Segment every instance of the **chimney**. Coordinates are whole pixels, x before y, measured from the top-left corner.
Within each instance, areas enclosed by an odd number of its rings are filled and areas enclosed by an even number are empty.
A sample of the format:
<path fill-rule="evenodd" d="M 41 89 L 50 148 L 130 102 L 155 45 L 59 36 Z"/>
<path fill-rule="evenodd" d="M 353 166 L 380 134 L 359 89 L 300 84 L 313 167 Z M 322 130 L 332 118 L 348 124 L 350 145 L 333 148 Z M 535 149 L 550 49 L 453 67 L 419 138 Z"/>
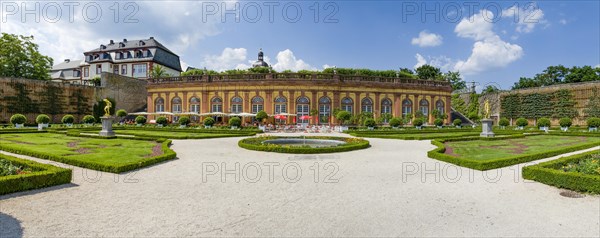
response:
<path fill-rule="evenodd" d="M 152 37 L 151 35 L 150 39 L 154 39 L 153 35 Z"/>
<path fill-rule="evenodd" d="M 110 43 L 111 45 L 115 43 L 114 42 L 113 40 L 110 40 Z"/>
<path fill-rule="evenodd" d="M 64 61 L 65 63 L 69 63 L 70 61 L 70 59 L 65 59 Z"/>
<path fill-rule="evenodd" d="M 123 39 L 123 42 L 127 42 L 127 39 Z"/>

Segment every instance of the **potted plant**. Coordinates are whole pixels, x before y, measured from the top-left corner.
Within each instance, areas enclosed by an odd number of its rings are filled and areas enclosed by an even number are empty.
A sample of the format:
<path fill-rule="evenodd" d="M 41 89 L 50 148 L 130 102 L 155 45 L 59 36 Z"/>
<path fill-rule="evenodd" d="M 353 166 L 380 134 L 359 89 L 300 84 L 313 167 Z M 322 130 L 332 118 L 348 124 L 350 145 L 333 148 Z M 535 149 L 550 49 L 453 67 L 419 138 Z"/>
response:
<path fill-rule="evenodd" d="M 551 124 L 551 121 L 547 118 L 540 118 L 539 120 L 538 118 L 537 124 L 540 130 L 542 130 L 546 132 L 548 132 L 548 130 Z"/>
<path fill-rule="evenodd" d="M 455 119 L 454 121 L 453 119 L 453 125 L 458 128 L 461 128 L 462 122 L 463 121 L 459 119 Z"/>
<path fill-rule="evenodd" d="M 36 123 L 38 124 L 38 130 L 44 130 L 42 129 L 47 128 L 50 121 L 50 117 L 44 114 L 39 114 L 36 119 Z"/>
<path fill-rule="evenodd" d="M 72 127 L 74 122 L 74 116 L 68 114 L 68 115 L 63 116 L 62 120 L 61 120 L 63 124 L 64 124 L 68 127 Z"/>
<path fill-rule="evenodd" d="M 93 126 L 93 125 L 96 121 L 96 119 L 91 115 L 87 115 L 82 118 L 82 122 L 87 126 Z"/>
<path fill-rule="evenodd" d="M 340 129 L 340 132 L 342 132 L 349 129 L 348 128 L 347 123 L 349 122 L 352 116 L 348 111 L 340 111 L 335 115 L 336 117 L 336 119 L 340 121 L 342 125 Z"/>
<path fill-rule="evenodd" d="M 400 125 L 401 127 L 402 122 L 399 118 L 392 118 L 389 122 L 389 124 L 392 128 L 397 129 Z"/>
<path fill-rule="evenodd" d="M 183 116 L 179 118 L 178 123 L 180 124 L 180 128 L 184 128 L 191 122 L 190 118 L 186 116 Z"/>
<path fill-rule="evenodd" d="M 205 127 L 206 128 L 210 128 L 215 124 L 215 120 L 211 117 L 206 117 L 208 118 L 205 118 L 203 122 Z"/>
<path fill-rule="evenodd" d="M 416 128 L 420 130 L 422 127 L 424 123 L 424 120 L 421 118 L 417 118 L 413 120 L 413 124 Z"/>
<path fill-rule="evenodd" d="M 16 128 L 22 128 L 24 127 L 24 123 L 28 120 L 27 119 L 24 115 L 20 114 L 14 114 L 10 119 L 11 124 L 14 124 Z"/>
<path fill-rule="evenodd" d="M 587 124 L 590 132 L 595 131 L 597 131 L 599 126 L 600 126 L 600 118 L 594 117 L 590 117 L 592 118 L 587 119 Z"/>
<path fill-rule="evenodd" d="M 518 118 L 516 121 L 516 125 L 517 125 L 519 130 L 523 130 L 528 124 L 528 120 L 524 118 Z"/>
<path fill-rule="evenodd" d="M 566 117 L 559 119 L 559 125 L 561 126 L 561 130 L 565 132 L 568 131 L 569 128 L 572 124 L 572 120 L 570 118 Z"/>
<path fill-rule="evenodd" d="M 240 118 L 238 117 L 233 117 L 231 118 L 230 118 L 228 122 L 230 127 L 231 127 L 232 131 L 233 130 L 240 128 L 242 123 Z"/>
<path fill-rule="evenodd" d="M 444 120 L 440 118 L 438 118 L 434 120 L 434 125 L 435 125 L 439 128 L 437 129 L 442 129 L 443 123 L 444 125 Z"/>
<path fill-rule="evenodd" d="M 501 127 L 501 129 L 505 129 L 507 125 L 508 127 L 510 123 L 510 121 L 506 118 L 502 118 L 499 120 L 499 124 Z"/>
<path fill-rule="evenodd" d="M 140 127 L 146 123 L 147 122 L 147 118 L 143 116 L 137 116 L 135 119 L 135 121 L 138 127 Z"/>
<path fill-rule="evenodd" d="M 156 122 L 159 127 L 163 127 L 167 125 L 168 123 L 168 121 L 166 117 L 162 116 L 161 116 L 156 119 Z"/>
<path fill-rule="evenodd" d="M 366 118 L 364 122 L 364 126 L 365 126 L 370 130 L 374 130 L 374 128 L 376 125 L 376 123 L 374 119 L 372 118 Z"/>

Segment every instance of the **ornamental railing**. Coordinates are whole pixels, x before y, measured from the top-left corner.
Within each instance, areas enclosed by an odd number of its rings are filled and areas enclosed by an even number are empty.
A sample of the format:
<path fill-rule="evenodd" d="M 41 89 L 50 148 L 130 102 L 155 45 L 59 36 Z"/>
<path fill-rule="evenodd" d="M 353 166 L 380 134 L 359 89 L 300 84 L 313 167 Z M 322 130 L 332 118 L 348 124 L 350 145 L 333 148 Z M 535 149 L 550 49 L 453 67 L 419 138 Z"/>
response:
<path fill-rule="evenodd" d="M 180 76 L 160 78 L 152 78 L 148 79 L 150 84 L 164 84 L 175 83 L 198 82 L 221 82 L 244 81 L 254 81 L 258 80 L 267 81 L 278 81 L 287 80 L 291 81 L 295 80 L 328 82 L 366 82 L 385 83 L 423 86 L 436 87 L 449 87 L 450 83 L 446 81 L 432 80 L 426 80 L 407 78 L 386 77 L 354 75 L 324 74 L 285 73 L 273 73 L 271 74 L 239 74 L 217 75 Z"/>

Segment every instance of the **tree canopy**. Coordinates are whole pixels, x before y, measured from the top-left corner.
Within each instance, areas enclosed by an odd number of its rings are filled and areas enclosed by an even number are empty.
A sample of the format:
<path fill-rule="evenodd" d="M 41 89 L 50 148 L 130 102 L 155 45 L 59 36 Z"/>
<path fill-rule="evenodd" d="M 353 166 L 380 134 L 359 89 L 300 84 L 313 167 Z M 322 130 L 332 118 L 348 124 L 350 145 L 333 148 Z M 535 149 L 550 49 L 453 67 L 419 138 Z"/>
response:
<path fill-rule="evenodd" d="M 546 86 L 558 84 L 571 83 L 594 81 L 600 80 L 600 68 L 598 67 L 594 68 L 590 66 L 585 66 L 581 67 L 575 66 L 571 68 L 568 68 L 562 65 L 556 66 L 550 66 L 541 73 L 537 74 L 532 78 L 522 77 L 513 85 L 512 89 L 521 89 L 526 88 Z"/>
<path fill-rule="evenodd" d="M 49 73 L 53 63 L 53 59 L 38 52 L 38 45 L 33 42 L 33 36 L 25 36 L 3 33 L 0 39 L 0 77 L 7 77 L 24 78 L 42 80 L 51 80 Z"/>

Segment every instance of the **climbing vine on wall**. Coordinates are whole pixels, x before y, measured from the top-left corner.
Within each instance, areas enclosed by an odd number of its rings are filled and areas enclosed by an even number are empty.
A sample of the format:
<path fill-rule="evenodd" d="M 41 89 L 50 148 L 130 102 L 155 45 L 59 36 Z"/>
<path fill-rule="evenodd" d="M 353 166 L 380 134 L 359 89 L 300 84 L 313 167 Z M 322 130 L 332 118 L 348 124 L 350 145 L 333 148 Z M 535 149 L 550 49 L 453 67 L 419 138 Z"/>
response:
<path fill-rule="evenodd" d="M 543 117 L 548 117 L 552 116 L 553 110 L 552 95 L 548 94 L 532 93 L 533 94 L 522 95 L 522 103 L 521 108 L 523 117 L 535 119 Z"/>
<path fill-rule="evenodd" d="M 51 83 L 47 83 L 45 89 L 42 96 L 41 111 L 43 113 L 48 114 L 52 116 L 63 113 L 64 108 L 64 104 L 63 89 L 60 87 L 58 87 Z"/>
<path fill-rule="evenodd" d="M 25 84 L 17 82 L 14 82 L 9 85 L 15 90 L 16 94 L 15 96 L 4 96 L 3 99 L 6 103 L 8 113 L 39 113 L 39 108 L 38 104 L 29 97 L 31 90 L 27 89 Z"/>
<path fill-rule="evenodd" d="M 89 99 L 86 97 L 81 89 L 79 89 L 74 91 L 70 97 L 70 105 L 76 110 L 72 113 L 74 114 L 81 115 L 85 115 L 89 113 L 91 111 L 88 104 Z"/>
<path fill-rule="evenodd" d="M 600 96 L 597 88 L 592 88 L 592 94 L 589 98 L 585 108 L 584 111 L 586 117 L 600 117 Z"/>
<path fill-rule="evenodd" d="M 572 118 L 578 117 L 578 112 L 575 106 L 577 104 L 574 99 L 573 95 L 570 90 L 565 89 L 561 89 L 554 93 L 555 100 L 553 118 L 561 118 L 565 117 Z"/>
<path fill-rule="evenodd" d="M 504 97 L 501 101 L 502 117 L 513 119 L 519 118 L 521 115 L 521 95 L 519 94 L 511 94 L 504 96 Z"/>

